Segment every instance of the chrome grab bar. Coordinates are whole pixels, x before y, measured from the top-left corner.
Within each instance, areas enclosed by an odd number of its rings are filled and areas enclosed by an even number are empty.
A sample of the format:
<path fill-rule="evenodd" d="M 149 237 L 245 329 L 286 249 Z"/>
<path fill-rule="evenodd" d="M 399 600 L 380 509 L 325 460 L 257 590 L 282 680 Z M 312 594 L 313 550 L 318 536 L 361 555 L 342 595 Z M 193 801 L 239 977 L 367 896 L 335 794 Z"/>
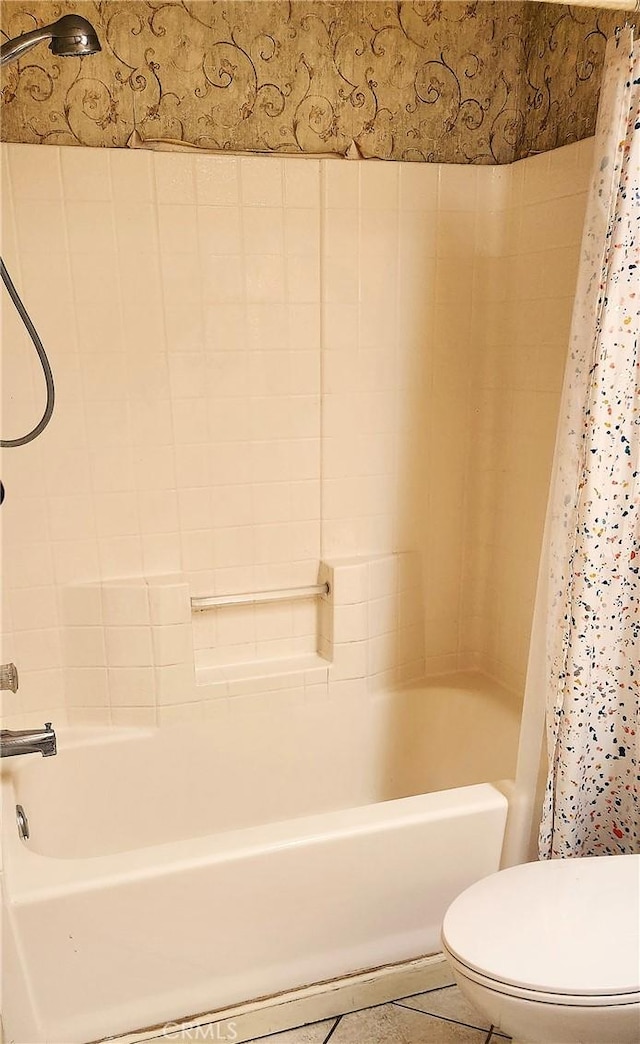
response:
<path fill-rule="evenodd" d="M 233 606 L 243 606 L 290 601 L 320 597 L 327 597 L 330 593 L 330 587 L 329 582 L 311 586 L 233 595 L 193 597 L 190 599 L 192 611 L 204 611 L 210 609 Z"/>

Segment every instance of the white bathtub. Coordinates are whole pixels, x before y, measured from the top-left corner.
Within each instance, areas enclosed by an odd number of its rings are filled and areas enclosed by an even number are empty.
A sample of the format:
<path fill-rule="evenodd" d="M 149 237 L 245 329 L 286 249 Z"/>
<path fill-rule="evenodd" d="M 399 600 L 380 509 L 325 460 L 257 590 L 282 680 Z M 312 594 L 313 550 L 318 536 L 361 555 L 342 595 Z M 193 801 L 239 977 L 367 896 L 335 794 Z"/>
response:
<path fill-rule="evenodd" d="M 459 675 L 391 694 L 303 702 L 264 697 L 265 712 L 242 713 L 242 700 L 220 706 L 207 722 L 153 731 L 112 730 L 62 737 L 57 758 L 24 757 L 3 762 L 4 952 L 4 1014 L 6 1041 L 24 1044 L 81 1044 L 375 966 L 437 951 L 443 910 L 460 890 L 498 868 L 507 807 L 504 789 L 489 782 L 514 776 L 520 707 L 508 694 L 475 675 Z M 18 837 L 15 803 L 23 804 L 32 830 L 29 842 Z"/>

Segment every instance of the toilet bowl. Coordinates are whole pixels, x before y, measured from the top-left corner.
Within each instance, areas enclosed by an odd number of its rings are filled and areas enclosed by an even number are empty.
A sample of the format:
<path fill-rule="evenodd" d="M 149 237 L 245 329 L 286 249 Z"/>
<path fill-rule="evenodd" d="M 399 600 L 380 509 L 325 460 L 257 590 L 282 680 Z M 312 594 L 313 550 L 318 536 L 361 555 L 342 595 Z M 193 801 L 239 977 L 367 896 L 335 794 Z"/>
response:
<path fill-rule="evenodd" d="M 445 915 L 442 931 L 443 949 L 462 992 L 501 1031 L 520 1041 L 535 1044 L 637 1044 L 640 1040 L 640 854 L 537 862 L 506 869 L 479 881 L 456 898 Z"/>

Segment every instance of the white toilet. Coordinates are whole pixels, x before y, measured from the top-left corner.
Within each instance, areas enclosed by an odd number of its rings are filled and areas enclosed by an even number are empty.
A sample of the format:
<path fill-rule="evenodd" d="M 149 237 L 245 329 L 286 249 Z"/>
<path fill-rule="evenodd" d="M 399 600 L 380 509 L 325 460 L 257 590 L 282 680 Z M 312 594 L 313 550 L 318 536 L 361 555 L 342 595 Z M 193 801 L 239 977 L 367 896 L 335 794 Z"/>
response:
<path fill-rule="evenodd" d="M 462 992 L 499 1030 L 519 1041 L 541 1044 L 638 1044 L 640 1040 L 640 854 L 533 862 L 501 871 L 474 884 L 454 900 L 444 919 L 442 933 L 443 948 Z"/>

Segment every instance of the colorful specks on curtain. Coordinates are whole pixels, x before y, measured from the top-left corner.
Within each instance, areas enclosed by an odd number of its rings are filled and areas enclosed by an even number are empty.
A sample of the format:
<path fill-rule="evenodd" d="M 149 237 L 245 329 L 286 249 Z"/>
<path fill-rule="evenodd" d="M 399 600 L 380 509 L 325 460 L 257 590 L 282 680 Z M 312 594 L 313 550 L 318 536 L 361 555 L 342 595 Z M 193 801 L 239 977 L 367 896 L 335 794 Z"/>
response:
<path fill-rule="evenodd" d="M 617 854 L 640 851 L 638 782 L 640 665 L 640 237 L 640 44 L 634 44 L 632 29 L 626 29 L 608 43 L 596 134 L 596 148 L 561 411 L 547 527 L 551 598 L 547 620 L 548 686 L 547 721 L 548 777 L 539 842 L 540 858 Z"/>

